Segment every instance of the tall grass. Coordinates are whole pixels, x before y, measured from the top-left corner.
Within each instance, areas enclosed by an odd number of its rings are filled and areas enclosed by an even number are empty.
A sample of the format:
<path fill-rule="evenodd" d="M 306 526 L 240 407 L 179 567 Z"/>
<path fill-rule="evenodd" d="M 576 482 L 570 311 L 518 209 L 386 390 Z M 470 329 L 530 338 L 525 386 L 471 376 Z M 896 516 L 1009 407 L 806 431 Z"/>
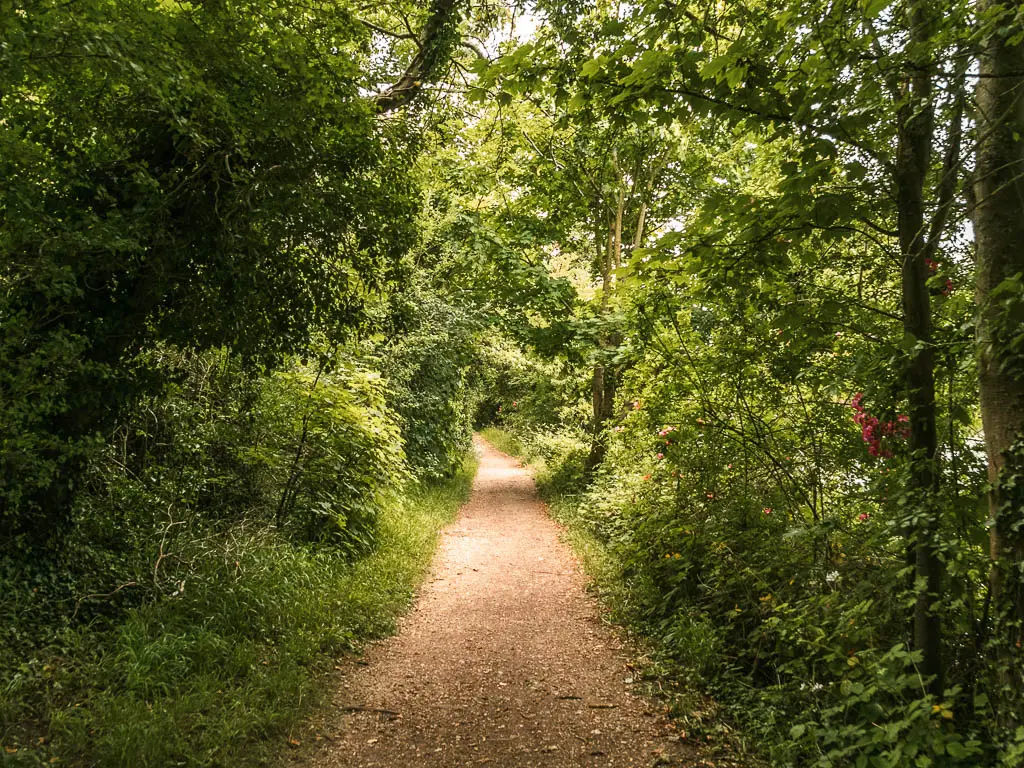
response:
<path fill-rule="evenodd" d="M 490 426 L 481 430 L 480 433 L 485 440 L 498 450 L 511 456 L 519 458 L 525 458 L 526 449 L 522 443 L 516 436 L 509 432 L 496 427 Z"/>
<path fill-rule="evenodd" d="M 440 529 L 452 520 L 469 492 L 477 464 L 470 457 L 455 477 L 441 484 L 411 488 L 403 502 L 384 511 L 374 552 L 354 562 L 320 547 L 300 547 L 264 528 L 237 526 L 222 544 L 222 558 L 203 558 L 204 566 L 171 598 L 130 609 L 119 624 L 102 632 L 95 628 L 77 629 L 63 637 L 60 652 L 25 668 L 35 670 L 5 692 L 3 711 L 35 722 L 2 723 L 0 765 L 52 764 L 133 768 L 177 766 L 243 766 L 276 764 L 293 728 L 310 713 L 326 692 L 323 675 L 338 655 L 356 651 L 367 641 L 393 632 L 396 618 L 408 607 L 433 554 Z"/>

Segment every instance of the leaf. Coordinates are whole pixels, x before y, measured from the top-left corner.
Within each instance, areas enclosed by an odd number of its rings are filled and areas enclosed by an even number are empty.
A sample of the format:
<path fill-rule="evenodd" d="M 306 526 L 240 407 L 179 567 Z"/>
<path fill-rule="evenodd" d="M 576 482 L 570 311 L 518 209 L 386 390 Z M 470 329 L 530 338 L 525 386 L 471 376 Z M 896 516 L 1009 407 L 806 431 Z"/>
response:
<path fill-rule="evenodd" d="M 863 8 L 864 15 L 871 20 L 876 17 L 891 4 L 893 0 L 865 0 Z"/>
<path fill-rule="evenodd" d="M 725 69 L 733 60 L 732 55 L 726 54 L 715 58 L 705 63 L 700 69 L 700 74 L 704 79 L 709 80 L 718 77 L 719 73 Z"/>
<path fill-rule="evenodd" d="M 737 67 L 733 67 L 728 70 L 726 76 L 726 81 L 730 89 L 736 89 L 741 83 L 747 73 L 747 68 L 744 66 L 739 66 Z"/>
<path fill-rule="evenodd" d="M 581 68 L 580 72 L 582 76 L 590 78 L 598 74 L 606 62 L 606 58 L 603 56 L 599 56 L 584 63 Z"/>

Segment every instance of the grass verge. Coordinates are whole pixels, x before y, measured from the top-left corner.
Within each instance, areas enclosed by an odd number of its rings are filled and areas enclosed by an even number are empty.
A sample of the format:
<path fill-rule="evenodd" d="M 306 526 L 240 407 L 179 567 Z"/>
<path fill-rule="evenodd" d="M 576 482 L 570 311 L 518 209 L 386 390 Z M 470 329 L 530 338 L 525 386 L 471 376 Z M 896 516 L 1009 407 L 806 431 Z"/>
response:
<path fill-rule="evenodd" d="M 375 551 L 353 563 L 323 549 L 298 548 L 265 530 L 234 529 L 224 549 L 225 557 L 194 576 L 174 598 L 132 609 L 117 626 L 102 632 L 88 628 L 68 632 L 42 658 L 16 661 L 26 672 L 10 676 L 0 716 L 16 712 L 23 722 L 0 721 L 0 766 L 68 765 L 109 767 L 228 766 L 275 764 L 292 731 L 327 693 L 322 678 L 339 654 L 357 651 L 365 642 L 393 632 L 396 618 L 407 609 L 435 551 L 439 531 L 452 520 L 469 493 L 477 462 L 468 457 L 461 471 L 445 484 L 411 488 L 404 502 L 383 514 Z"/>
<path fill-rule="evenodd" d="M 496 427 L 486 427 L 479 432 L 493 447 L 502 452 L 517 458 L 526 459 L 525 448 L 520 440 L 510 433 Z"/>

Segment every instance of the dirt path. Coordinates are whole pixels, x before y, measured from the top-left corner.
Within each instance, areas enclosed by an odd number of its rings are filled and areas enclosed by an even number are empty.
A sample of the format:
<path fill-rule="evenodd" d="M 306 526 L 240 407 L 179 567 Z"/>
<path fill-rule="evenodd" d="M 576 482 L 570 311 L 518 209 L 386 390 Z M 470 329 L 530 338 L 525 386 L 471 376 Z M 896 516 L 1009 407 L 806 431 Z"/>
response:
<path fill-rule="evenodd" d="M 529 474 L 512 459 L 479 440 L 481 462 L 472 495 L 456 522 L 445 532 L 434 566 L 414 611 L 402 622 L 400 634 L 372 648 L 365 664 L 346 676 L 325 729 L 330 741 L 310 763 L 316 767 L 495 766 L 619 766 L 690 765 L 687 748 L 670 738 L 671 729 L 655 713 L 653 704 L 631 692 L 631 672 L 620 644 L 603 623 L 572 558 L 558 539 L 558 528 L 546 515 Z"/>

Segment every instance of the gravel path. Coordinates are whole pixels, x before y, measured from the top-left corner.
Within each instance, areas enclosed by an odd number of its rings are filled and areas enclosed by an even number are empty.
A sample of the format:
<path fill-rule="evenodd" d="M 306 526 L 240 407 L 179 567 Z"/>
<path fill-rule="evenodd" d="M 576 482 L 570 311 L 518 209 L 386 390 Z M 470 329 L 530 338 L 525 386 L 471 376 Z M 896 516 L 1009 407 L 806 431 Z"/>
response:
<path fill-rule="evenodd" d="M 360 767 L 455 766 L 634 766 L 693 765 L 694 753 L 671 737 L 671 728 L 657 713 L 656 705 L 631 691 L 632 672 L 621 644 L 603 622 L 571 555 L 559 541 L 559 529 L 546 514 L 529 474 L 514 460 L 478 440 L 481 462 L 471 498 L 454 524 L 445 531 L 432 571 L 413 612 L 402 622 L 400 634 L 371 648 L 363 663 L 345 676 L 322 732 L 334 732 L 308 763 L 319 768 Z"/>

